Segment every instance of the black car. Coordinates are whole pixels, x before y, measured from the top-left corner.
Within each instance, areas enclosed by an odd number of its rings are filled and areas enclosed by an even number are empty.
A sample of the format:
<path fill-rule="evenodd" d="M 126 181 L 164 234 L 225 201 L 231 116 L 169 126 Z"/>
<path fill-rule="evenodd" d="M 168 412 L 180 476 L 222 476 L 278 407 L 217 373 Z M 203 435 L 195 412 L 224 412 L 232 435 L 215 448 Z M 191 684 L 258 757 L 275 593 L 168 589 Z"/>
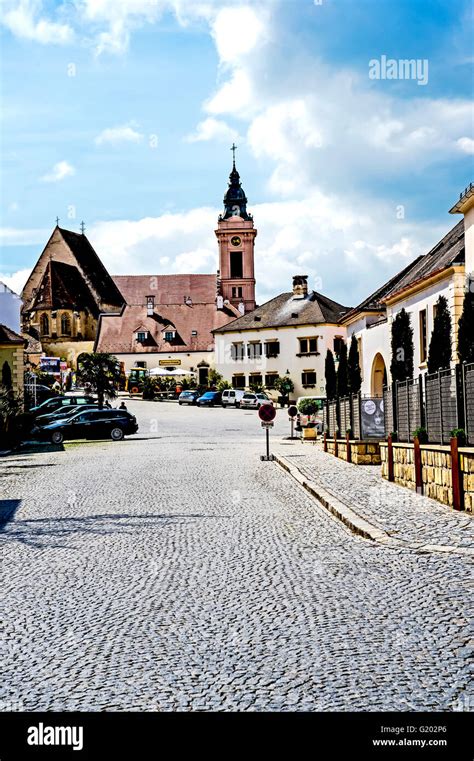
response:
<path fill-rule="evenodd" d="M 124 410 L 103 408 L 94 410 L 79 411 L 68 418 L 54 422 L 42 427 L 37 426 L 31 431 L 34 437 L 43 440 L 50 441 L 55 444 L 61 444 L 64 440 L 79 439 L 89 439 L 110 437 L 115 441 L 121 441 L 125 436 L 137 433 L 138 427 L 135 416 Z"/>
<path fill-rule="evenodd" d="M 37 416 L 34 421 L 37 426 L 42 427 L 51 423 L 56 422 L 59 420 L 65 419 L 77 414 L 79 411 L 83 412 L 91 410 L 98 410 L 98 403 L 92 404 L 70 405 L 62 406 L 50 413 Z"/>
<path fill-rule="evenodd" d="M 60 407 L 68 407 L 72 408 L 77 405 L 93 404 L 97 401 L 90 395 L 86 395 L 82 396 L 56 396 L 45 401 L 35 407 L 31 408 L 29 411 L 35 418 L 41 415 L 50 414 Z"/>
<path fill-rule="evenodd" d="M 196 404 L 197 400 L 200 396 L 200 392 L 196 390 L 184 390 L 179 394 L 178 401 L 179 405 L 186 404 L 192 404 L 192 405 Z"/>
<path fill-rule="evenodd" d="M 25 398 L 28 404 L 34 405 L 35 397 L 36 399 L 36 407 L 46 400 L 57 397 L 57 393 L 47 386 L 43 384 L 33 384 L 27 382 L 24 387 Z"/>

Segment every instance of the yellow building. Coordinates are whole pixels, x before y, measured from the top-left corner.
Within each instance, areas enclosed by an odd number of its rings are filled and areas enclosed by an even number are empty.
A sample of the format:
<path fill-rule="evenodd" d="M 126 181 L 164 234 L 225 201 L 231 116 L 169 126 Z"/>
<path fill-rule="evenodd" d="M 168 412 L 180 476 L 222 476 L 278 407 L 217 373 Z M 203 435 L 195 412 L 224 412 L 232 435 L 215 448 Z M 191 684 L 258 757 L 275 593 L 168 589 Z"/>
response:
<path fill-rule="evenodd" d="M 11 377 L 12 386 L 15 392 L 22 395 L 23 394 L 24 364 L 24 339 L 18 334 L 4 325 L 0 324 L 0 382 L 5 382 L 6 377 Z"/>

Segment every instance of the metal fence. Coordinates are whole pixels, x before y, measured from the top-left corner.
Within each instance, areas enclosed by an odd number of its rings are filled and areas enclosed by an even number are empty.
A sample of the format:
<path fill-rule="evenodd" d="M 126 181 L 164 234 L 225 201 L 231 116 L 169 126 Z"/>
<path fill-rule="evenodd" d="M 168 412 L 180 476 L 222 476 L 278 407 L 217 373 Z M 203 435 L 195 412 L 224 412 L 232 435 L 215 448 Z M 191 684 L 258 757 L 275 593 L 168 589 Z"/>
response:
<path fill-rule="evenodd" d="M 426 429 L 429 443 L 444 444 L 449 442 L 452 429 L 465 429 L 468 444 L 474 444 L 474 363 L 454 367 L 431 374 L 421 375 L 415 379 L 397 382 L 391 386 L 385 387 L 383 392 L 386 433 L 396 433 L 399 442 L 411 441 L 415 430 L 422 427 Z"/>

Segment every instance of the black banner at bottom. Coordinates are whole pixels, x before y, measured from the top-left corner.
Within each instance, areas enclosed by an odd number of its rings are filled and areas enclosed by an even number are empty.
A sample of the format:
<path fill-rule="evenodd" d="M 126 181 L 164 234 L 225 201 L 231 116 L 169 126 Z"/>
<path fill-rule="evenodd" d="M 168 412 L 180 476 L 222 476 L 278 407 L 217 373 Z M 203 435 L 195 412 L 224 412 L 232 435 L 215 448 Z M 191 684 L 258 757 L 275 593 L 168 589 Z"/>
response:
<path fill-rule="evenodd" d="M 198 713 L 6 713 L 0 714 L 0 761 L 17 761 L 25 759 L 107 759 L 127 757 L 138 759 L 150 759 L 165 755 L 187 753 L 224 757 L 229 753 L 269 753 L 289 748 L 293 759 L 301 754 L 317 757 L 324 750 L 324 757 L 339 758 L 351 757 L 390 759 L 451 759 L 471 761 L 474 757 L 471 727 L 472 715 L 467 713 Z"/>

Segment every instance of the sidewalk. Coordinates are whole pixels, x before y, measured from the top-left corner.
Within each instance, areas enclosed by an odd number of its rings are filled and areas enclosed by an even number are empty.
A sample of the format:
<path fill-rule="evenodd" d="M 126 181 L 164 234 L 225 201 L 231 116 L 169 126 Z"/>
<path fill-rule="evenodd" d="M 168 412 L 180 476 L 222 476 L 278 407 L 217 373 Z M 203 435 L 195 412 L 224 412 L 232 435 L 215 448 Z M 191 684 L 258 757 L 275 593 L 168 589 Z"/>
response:
<path fill-rule="evenodd" d="M 273 451 L 280 459 L 280 465 L 296 468 L 292 475 L 300 481 L 308 480 L 311 493 L 320 498 L 333 513 L 339 502 L 343 521 L 349 525 L 351 511 L 361 518 L 351 528 L 356 531 L 359 523 L 362 529 L 356 532 L 379 541 L 395 539 L 396 543 L 427 550 L 452 551 L 459 547 L 460 553 L 474 554 L 474 517 L 464 512 L 457 512 L 433 500 L 382 478 L 380 466 L 361 466 L 353 465 L 324 452 L 320 444 L 284 441 L 274 442 Z M 365 531 L 367 524 L 373 531 Z M 345 519 L 346 512 L 349 519 Z"/>

